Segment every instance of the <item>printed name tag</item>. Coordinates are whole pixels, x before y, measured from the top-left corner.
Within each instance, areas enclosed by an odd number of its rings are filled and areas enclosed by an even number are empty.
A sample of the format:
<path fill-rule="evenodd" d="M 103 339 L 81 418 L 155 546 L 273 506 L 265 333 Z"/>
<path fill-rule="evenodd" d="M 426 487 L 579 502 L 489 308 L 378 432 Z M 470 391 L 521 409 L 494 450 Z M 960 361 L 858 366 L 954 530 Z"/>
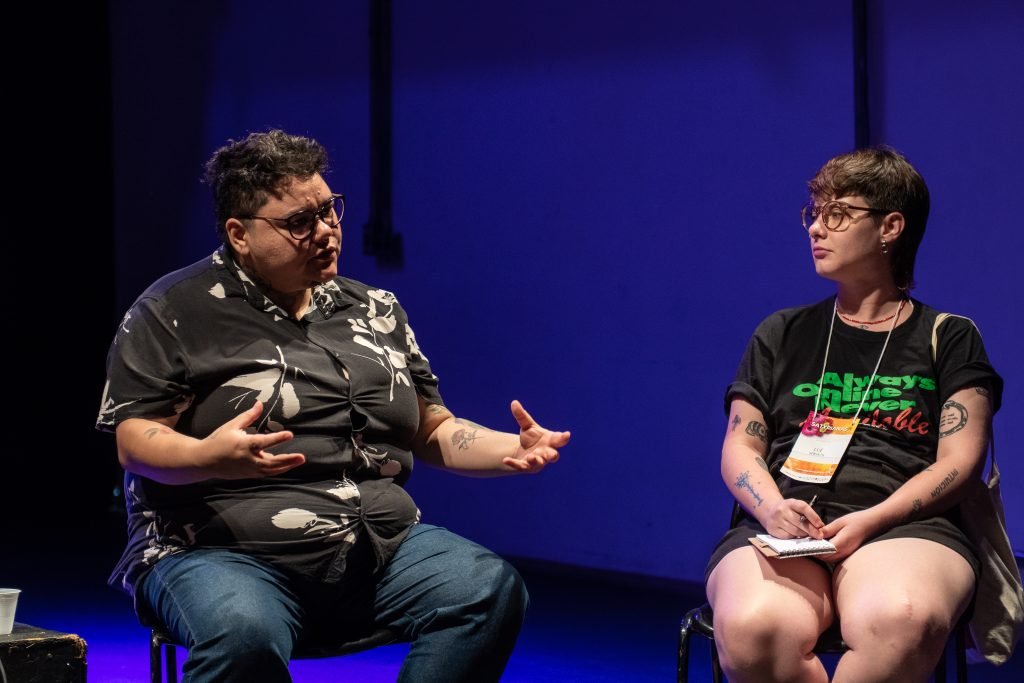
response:
<path fill-rule="evenodd" d="M 783 474 L 798 481 L 814 483 L 825 483 L 831 479 L 839 464 L 860 421 L 859 418 L 843 419 L 820 414 L 812 410 L 803 424 L 801 432 L 781 470 Z"/>

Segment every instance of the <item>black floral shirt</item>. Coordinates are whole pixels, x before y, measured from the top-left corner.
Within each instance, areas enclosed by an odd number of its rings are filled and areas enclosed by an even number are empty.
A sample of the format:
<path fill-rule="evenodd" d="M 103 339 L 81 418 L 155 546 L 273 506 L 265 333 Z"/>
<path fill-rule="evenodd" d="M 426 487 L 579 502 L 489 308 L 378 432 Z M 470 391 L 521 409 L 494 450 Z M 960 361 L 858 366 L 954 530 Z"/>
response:
<path fill-rule="evenodd" d="M 346 552 L 360 534 L 368 534 L 380 564 L 387 562 L 420 513 L 402 486 L 412 472 L 411 444 L 419 424 L 418 394 L 430 403 L 442 404 L 436 378 L 418 345 L 403 310 L 392 293 L 341 277 L 315 288 L 312 305 L 300 320 L 292 319 L 262 294 L 222 247 L 207 258 L 162 278 L 148 288 L 125 314 L 108 353 L 107 376 L 96 428 L 112 432 L 124 419 L 178 416 L 177 431 L 202 439 L 259 400 L 265 409 L 251 430 L 262 433 L 291 430 L 295 438 L 268 451 L 304 453 L 307 463 L 284 474 L 262 479 L 232 480 L 215 479 L 187 485 L 167 485 L 127 472 L 125 479 L 129 542 L 109 581 L 131 593 L 138 578 L 160 558 L 192 547 L 225 548 L 252 554 L 300 576 L 321 581 L 337 581 L 344 573 Z"/>

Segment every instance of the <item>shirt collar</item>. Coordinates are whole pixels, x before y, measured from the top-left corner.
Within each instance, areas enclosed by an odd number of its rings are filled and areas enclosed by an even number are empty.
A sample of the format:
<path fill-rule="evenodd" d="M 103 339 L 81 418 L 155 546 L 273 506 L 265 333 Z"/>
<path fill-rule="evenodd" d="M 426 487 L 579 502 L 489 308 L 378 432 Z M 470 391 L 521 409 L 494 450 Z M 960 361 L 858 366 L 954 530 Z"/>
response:
<path fill-rule="evenodd" d="M 218 268 L 218 276 L 227 296 L 234 296 L 245 298 L 254 308 L 281 318 L 291 318 L 288 314 L 264 294 L 260 289 L 242 269 L 225 246 L 221 245 L 212 255 L 213 261 Z M 305 313 L 302 319 L 309 321 L 328 319 L 338 311 L 352 305 L 357 302 L 345 294 L 335 279 L 318 285 L 313 288 L 310 308 Z"/>

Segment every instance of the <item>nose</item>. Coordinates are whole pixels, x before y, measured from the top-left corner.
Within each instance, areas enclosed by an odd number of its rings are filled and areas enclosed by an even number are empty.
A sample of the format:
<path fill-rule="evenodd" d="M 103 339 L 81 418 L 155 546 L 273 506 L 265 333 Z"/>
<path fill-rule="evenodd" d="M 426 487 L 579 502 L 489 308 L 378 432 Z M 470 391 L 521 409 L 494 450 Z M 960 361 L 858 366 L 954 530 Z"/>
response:
<path fill-rule="evenodd" d="M 318 244 L 323 245 L 327 244 L 336 229 L 340 232 L 341 228 L 340 221 L 336 226 L 332 226 L 321 217 L 317 215 L 312 241 Z"/>
<path fill-rule="evenodd" d="M 827 235 L 827 231 L 821 221 L 820 215 L 814 219 L 813 223 L 807 228 L 809 236 L 813 239 L 820 239 Z"/>

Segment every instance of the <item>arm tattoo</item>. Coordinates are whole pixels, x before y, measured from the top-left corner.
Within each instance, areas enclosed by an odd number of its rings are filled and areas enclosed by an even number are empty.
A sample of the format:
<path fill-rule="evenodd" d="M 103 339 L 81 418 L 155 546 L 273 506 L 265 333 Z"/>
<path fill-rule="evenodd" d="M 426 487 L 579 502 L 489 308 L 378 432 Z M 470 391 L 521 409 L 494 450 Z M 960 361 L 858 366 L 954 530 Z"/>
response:
<path fill-rule="evenodd" d="M 754 490 L 750 482 L 750 476 L 748 471 L 746 471 L 738 476 L 735 484 L 738 489 L 745 489 L 749 491 L 756 501 L 755 508 L 761 505 L 763 501 L 759 494 Z"/>
<path fill-rule="evenodd" d="M 916 519 L 919 515 L 921 511 L 922 505 L 922 501 L 919 499 L 915 499 L 912 503 L 911 515 L 911 519 Z"/>
<path fill-rule="evenodd" d="M 765 425 L 756 421 L 750 421 L 747 425 L 745 430 L 747 434 L 754 436 L 767 444 L 767 429 Z"/>
<path fill-rule="evenodd" d="M 476 436 L 476 430 L 459 429 L 452 434 L 452 444 L 456 446 L 461 450 L 468 449 L 473 441 L 482 437 Z"/>
<path fill-rule="evenodd" d="M 427 404 L 426 409 L 429 413 L 436 414 L 441 414 L 447 412 L 447 410 L 444 406 L 437 404 Z"/>
<path fill-rule="evenodd" d="M 949 487 L 952 483 L 959 475 L 959 471 L 955 468 L 931 491 L 931 496 L 933 499 L 939 497 L 945 489 Z"/>
<path fill-rule="evenodd" d="M 975 391 L 980 395 L 987 397 L 990 397 L 990 392 L 987 388 L 981 387 L 975 387 Z"/>
<path fill-rule="evenodd" d="M 952 400 L 947 400 L 943 407 L 940 417 L 939 424 L 939 439 L 944 438 L 961 430 L 966 426 L 968 419 L 968 412 L 964 406 Z"/>
<path fill-rule="evenodd" d="M 493 430 L 466 419 L 462 418 L 455 418 L 455 423 L 465 425 L 475 428 L 477 430 L 489 431 L 493 431 Z"/>
<path fill-rule="evenodd" d="M 770 471 L 768 466 L 764 459 L 760 457 L 756 457 L 756 463 L 763 469 L 767 472 Z"/>
<path fill-rule="evenodd" d="M 731 423 L 730 431 L 734 431 L 736 427 L 740 424 L 741 420 L 741 418 L 737 415 L 735 415 Z"/>
<path fill-rule="evenodd" d="M 167 433 L 173 431 L 165 427 L 154 427 L 145 429 L 144 434 L 149 440 L 158 434 Z"/>

